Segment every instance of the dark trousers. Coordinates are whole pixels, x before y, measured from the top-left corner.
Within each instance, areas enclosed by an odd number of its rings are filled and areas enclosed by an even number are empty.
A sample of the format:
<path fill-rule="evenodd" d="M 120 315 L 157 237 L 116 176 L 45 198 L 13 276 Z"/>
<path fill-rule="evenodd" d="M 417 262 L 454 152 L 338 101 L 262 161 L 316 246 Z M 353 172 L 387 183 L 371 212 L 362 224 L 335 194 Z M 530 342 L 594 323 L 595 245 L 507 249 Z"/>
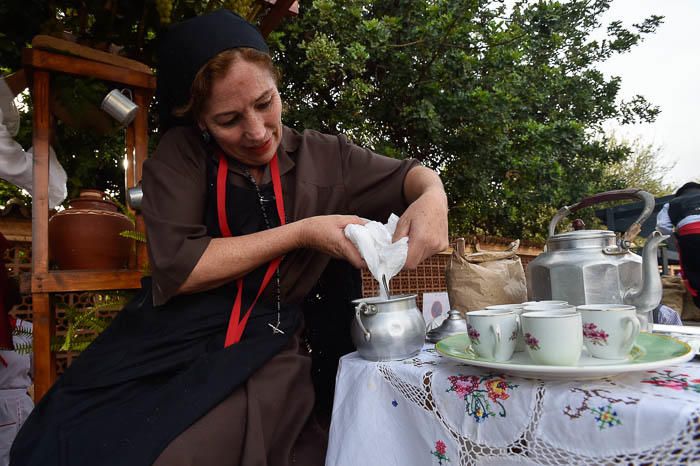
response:
<path fill-rule="evenodd" d="M 690 293 L 696 306 L 700 307 L 700 222 L 695 222 L 683 226 L 677 231 L 676 236 L 683 279 L 685 286 Z"/>

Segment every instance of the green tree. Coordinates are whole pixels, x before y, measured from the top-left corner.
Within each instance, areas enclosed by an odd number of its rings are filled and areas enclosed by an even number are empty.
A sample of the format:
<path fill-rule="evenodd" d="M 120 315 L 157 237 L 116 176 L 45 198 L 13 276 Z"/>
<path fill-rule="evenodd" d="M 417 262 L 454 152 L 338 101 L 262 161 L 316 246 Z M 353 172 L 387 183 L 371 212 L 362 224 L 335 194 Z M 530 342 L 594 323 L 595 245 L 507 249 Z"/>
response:
<path fill-rule="evenodd" d="M 621 189 L 631 187 L 636 187 L 644 190 L 658 197 L 669 195 L 675 187 L 664 181 L 664 175 L 674 168 L 675 163 L 665 164 L 660 160 L 661 149 L 637 139 L 630 142 L 623 139 L 618 140 L 614 135 L 610 137 L 609 144 L 627 146 L 630 150 L 630 157 L 605 167 L 601 189 L 607 190 L 612 189 Z"/>
<path fill-rule="evenodd" d="M 300 16 L 287 22 L 269 38 L 273 53 L 283 72 L 282 92 L 286 105 L 284 122 L 296 128 L 313 128 L 332 133 L 344 132 L 357 142 L 394 158 L 414 157 L 440 172 L 448 189 L 452 233 L 484 233 L 526 238 L 540 238 L 553 211 L 603 188 L 601 180 L 616 186 L 623 181 L 604 176 L 607 165 L 623 162 L 632 152 L 623 144 L 610 144 L 600 124 L 611 117 L 623 123 L 652 121 L 660 111 L 639 95 L 627 102 L 617 102 L 620 78 L 605 78 L 595 66 L 615 54 L 624 53 L 656 29 L 663 19 L 655 15 L 627 28 L 620 22 L 609 23 L 604 40 L 591 37 L 612 0 L 520 1 L 508 7 L 503 0 L 300 0 Z M 223 5 L 239 9 L 241 1 L 204 0 L 6 0 L 0 7 L 0 66 L 9 71 L 19 66 L 19 51 L 37 33 L 60 29 L 71 31 L 87 44 L 120 49 L 129 56 L 151 64 L 154 42 L 164 25 Z M 95 142 L 86 143 L 93 155 L 72 152 L 78 160 L 95 156 Z M 260 11 L 254 8 L 245 14 L 259 17 Z M 119 154 L 104 156 L 118 160 Z"/>
<path fill-rule="evenodd" d="M 617 21 L 609 25 L 603 41 L 590 38 L 611 0 L 590 0 L 517 2 L 510 11 L 502 0 L 399 0 L 391 2 L 317 0 L 300 3 L 303 15 L 272 36 L 284 77 L 283 93 L 288 106 L 284 121 L 295 127 L 347 133 L 360 143 L 393 157 L 413 157 L 440 171 L 448 191 L 452 233 L 486 233 L 529 238 L 541 237 L 552 212 L 561 205 L 571 203 L 599 189 L 605 167 L 629 157 L 628 147 L 609 144 L 599 125 L 612 117 L 626 123 L 653 120 L 659 110 L 639 95 L 628 102 L 615 103 L 621 79 L 607 79 L 594 67 L 614 54 L 626 52 L 661 23 L 661 17 L 651 17 L 629 29 Z"/>

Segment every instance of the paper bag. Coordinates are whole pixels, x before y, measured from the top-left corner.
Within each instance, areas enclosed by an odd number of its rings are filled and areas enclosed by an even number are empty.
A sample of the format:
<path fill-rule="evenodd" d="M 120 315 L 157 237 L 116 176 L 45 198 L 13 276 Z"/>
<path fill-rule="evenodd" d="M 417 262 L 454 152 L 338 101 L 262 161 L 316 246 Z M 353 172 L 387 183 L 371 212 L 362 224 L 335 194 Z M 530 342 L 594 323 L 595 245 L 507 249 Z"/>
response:
<path fill-rule="evenodd" d="M 461 238 L 456 241 L 454 249 L 446 268 L 446 281 L 449 299 L 451 307 L 465 313 L 469 311 L 482 309 L 489 305 L 519 303 L 527 301 L 526 279 L 521 261 L 516 253 L 519 245 L 519 241 L 512 242 L 505 251 L 479 251 L 475 253 L 465 253 L 465 240 Z"/>

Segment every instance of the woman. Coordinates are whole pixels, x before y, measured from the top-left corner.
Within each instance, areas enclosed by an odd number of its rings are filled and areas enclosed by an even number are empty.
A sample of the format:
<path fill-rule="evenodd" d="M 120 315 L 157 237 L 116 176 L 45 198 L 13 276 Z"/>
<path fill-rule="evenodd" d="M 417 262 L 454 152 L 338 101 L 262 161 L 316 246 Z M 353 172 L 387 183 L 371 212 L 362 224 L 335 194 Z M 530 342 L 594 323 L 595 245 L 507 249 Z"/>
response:
<path fill-rule="evenodd" d="M 144 212 L 153 279 L 53 387 L 24 426 L 12 450 L 12 464 L 249 465 L 323 464 L 323 434 L 309 419 L 313 403 L 309 357 L 300 350 L 299 336 L 304 324 L 298 304 L 315 283 L 331 257 L 345 259 L 359 268 L 362 258 L 342 233 L 346 224 L 363 222 L 360 217 L 385 220 L 390 212 L 403 212 L 396 237 L 409 235 L 409 268 L 446 246 L 446 199 L 438 176 L 412 161 L 394 161 L 353 145 L 344 138 L 309 131 L 299 134 L 281 124 L 281 104 L 274 73 L 263 38 L 252 26 L 230 12 L 221 11 L 177 24 L 163 40 L 159 61 L 159 99 L 162 126 L 169 127 L 152 158 L 143 165 Z"/>

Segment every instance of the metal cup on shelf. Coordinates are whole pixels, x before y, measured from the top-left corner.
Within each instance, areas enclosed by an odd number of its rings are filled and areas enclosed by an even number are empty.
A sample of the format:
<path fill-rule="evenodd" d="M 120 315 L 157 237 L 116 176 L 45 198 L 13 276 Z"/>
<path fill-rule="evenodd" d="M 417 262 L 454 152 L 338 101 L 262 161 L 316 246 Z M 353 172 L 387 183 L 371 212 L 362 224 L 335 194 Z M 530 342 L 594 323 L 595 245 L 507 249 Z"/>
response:
<path fill-rule="evenodd" d="M 100 108 L 110 115 L 122 125 L 125 126 L 131 123 L 135 117 L 139 107 L 134 103 L 129 89 L 112 89 L 104 98 L 101 103 Z"/>
<path fill-rule="evenodd" d="M 134 210 L 140 210 L 142 203 L 143 197 L 143 193 L 140 182 L 137 186 L 127 189 L 127 194 L 126 199 L 129 206 Z"/>

